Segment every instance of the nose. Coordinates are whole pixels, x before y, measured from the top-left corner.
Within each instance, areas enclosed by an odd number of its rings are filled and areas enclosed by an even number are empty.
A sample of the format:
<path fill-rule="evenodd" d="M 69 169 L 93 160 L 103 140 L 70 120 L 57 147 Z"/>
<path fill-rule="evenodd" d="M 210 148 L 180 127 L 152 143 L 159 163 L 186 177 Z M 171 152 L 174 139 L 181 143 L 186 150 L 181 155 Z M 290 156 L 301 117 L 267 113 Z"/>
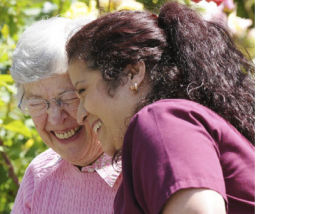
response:
<path fill-rule="evenodd" d="M 78 105 L 77 118 L 77 122 L 81 125 L 82 125 L 87 117 L 88 114 L 86 110 L 83 106 L 83 104 L 81 100 L 80 99 L 79 107 Z"/>
<path fill-rule="evenodd" d="M 68 114 L 62 109 L 57 105 L 55 103 L 53 106 L 52 104 L 48 110 L 48 120 L 51 124 L 56 125 L 62 124 L 64 121 L 68 116 Z"/>

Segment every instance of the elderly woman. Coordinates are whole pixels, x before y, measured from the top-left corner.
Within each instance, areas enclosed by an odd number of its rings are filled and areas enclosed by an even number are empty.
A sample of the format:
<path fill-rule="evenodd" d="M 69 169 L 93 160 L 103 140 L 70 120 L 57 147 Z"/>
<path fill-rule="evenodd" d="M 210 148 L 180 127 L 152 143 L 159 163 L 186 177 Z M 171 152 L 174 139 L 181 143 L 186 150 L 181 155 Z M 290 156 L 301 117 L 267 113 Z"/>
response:
<path fill-rule="evenodd" d="M 112 213 L 114 197 L 120 182 L 118 178 L 119 172 L 112 167 L 110 157 L 104 154 L 100 144 L 89 123 L 77 124 L 76 117 L 79 100 L 67 75 L 67 60 L 65 46 L 67 40 L 75 31 L 88 22 L 88 20 L 73 20 L 57 17 L 46 20 L 38 21 L 28 28 L 21 36 L 14 53 L 11 74 L 15 81 L 18 89 L 19 106 L 23 111 L 31 116 L 36 128 L 44 142 L 50 149 L 37 156 L 27 168 L 16 198 L 12 213 L 37 213 L 41 214 L 60 213 L 75 213 L 79 214 L 98 213 Z"/>
<path fill-rule="evenodd" d="M 97 133 L 105 152 L 117 158 L 122 157 L 123 181 L 116 196 L 114 213 L 131 214 L 145 213 L 149 214 L 168 213 L 209 213 L 250 214 L 254 212 L 254 82 L 252 74 L 254 67 L 235 46 L 226 30 L 217 24 L 205 21 L 192 10 L 176 3 L 168 3 L 161 9 L 159 17 L 147 12 L 133 12 L 125 11 L 112 13 L 98 19 L 85 26 L 71 38 L 67 45 L 70 78 L 80 98 L 78 113 L 78 122 L 82 124 L 89 123 Z"/>

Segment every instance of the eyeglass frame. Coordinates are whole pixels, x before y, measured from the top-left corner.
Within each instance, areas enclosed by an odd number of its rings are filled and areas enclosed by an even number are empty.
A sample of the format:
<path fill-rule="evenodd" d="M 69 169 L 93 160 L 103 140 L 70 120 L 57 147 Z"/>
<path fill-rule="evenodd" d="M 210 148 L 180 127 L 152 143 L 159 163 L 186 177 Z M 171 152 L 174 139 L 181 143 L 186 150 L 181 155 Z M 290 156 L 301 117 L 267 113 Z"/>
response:
<path fill-rule="evenodd" d="M 61 94 L 54 98 L 48 99 L 42 98 L 38 98 L 39 100 L 43 100 L 46 105 L 45 111 L 44 112 L 48 110 L 50 107 L 51 101 L 54 100 L 56 104 L 59 108 L 64 108 L 63 105 L 63 104 L 67 104 L 62 101 L 61 96 L 65 93 L 70 92 L 74 92 L 77 96 L 77 97 L 79 101 L 79 96 L 78 96 L 76 91 L 74 89 L 70 89 L 70 90 L 63 91 Z M 23 100 L 25 93 L 23 93 L 23 94 L 18 105 L 18 107 L 23 113 L 31 115 L 30 113 L 25 111 L 22 107 L 21 105 L 22 105 Z M 36 115 L 39 116 L 40 116 L 44 114 L 43 112 L 42 114 Z"/>

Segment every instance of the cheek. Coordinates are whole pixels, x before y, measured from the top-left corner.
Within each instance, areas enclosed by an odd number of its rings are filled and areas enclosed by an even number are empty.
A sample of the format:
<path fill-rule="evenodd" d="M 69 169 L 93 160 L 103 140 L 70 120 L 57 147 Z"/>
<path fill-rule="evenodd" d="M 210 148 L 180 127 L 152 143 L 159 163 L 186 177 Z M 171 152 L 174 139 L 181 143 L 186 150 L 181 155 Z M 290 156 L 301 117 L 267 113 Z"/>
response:
<path fill-rule="evenodd" d="M 83 106 L 87 112 L 93 114 L 97 114 L 98 110 L 103 103 L 103 99 L 95 94 L 89 94 L 87 95 L 86 95 L 83 101 Z"/>
<path fill-rule="evenodd" d="M 46 117 L 42 117 L 38 118 L 32 118 L 32 119 L 39 134 L 43 141 L 47 146 L 51 147 L 53 146 L 52 143 L 51 139 L 48 132 L 46 131 L 45 130 L 46 123 L 47 119 Z"/>
<path fill-rule="evenodd" d="M 94 109 L 93 107 L 94 105 L 92 102 L 92 96 L 88 95 L 90 96 L 87 95 L 87 96 L 83 98 L 82 107 L 89 113 L 95 113 L 91 111 L 95 110 Z"/>
<path fill-rule="evenodd" d="M 73 109 L 73 110 L 68 112 L 69 115 L 76 120 L 77 120 L 77 114 L 78 108 L 77 108 Z"/>
<path fill-rule="evenodd" d="M 32 118 L 33 121 L 37 130 L 40 132 L 41 131 L 45 128 L 46 121 L 46 117 L 38 117 L 36 118 Z"/>
<path fill-rule="evenodd" d="M 87 138 L 91 140 L 94 135 L 94 133 L 90 126 L 91 125 L 87 122 L 86 122 L 83 124 L 85 129 Z"/>

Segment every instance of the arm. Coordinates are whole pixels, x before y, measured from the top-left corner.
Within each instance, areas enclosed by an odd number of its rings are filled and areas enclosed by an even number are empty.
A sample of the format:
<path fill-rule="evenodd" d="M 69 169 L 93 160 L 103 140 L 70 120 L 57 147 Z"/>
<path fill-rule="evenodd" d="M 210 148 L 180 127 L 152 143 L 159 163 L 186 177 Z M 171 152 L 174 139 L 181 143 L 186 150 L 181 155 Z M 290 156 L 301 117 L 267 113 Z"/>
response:
<path fill-rule="evenodd" d="M 163 209 L 163 214 L 174 214 L 178 213 L 191 214 L 213 214 L 211 213 L 218 214 L 226 214 L 224 201 L 220 194 L 212 190 L 206 189 L 184 189 L 177 192 L 171 196 L 165 205 Z"/>

